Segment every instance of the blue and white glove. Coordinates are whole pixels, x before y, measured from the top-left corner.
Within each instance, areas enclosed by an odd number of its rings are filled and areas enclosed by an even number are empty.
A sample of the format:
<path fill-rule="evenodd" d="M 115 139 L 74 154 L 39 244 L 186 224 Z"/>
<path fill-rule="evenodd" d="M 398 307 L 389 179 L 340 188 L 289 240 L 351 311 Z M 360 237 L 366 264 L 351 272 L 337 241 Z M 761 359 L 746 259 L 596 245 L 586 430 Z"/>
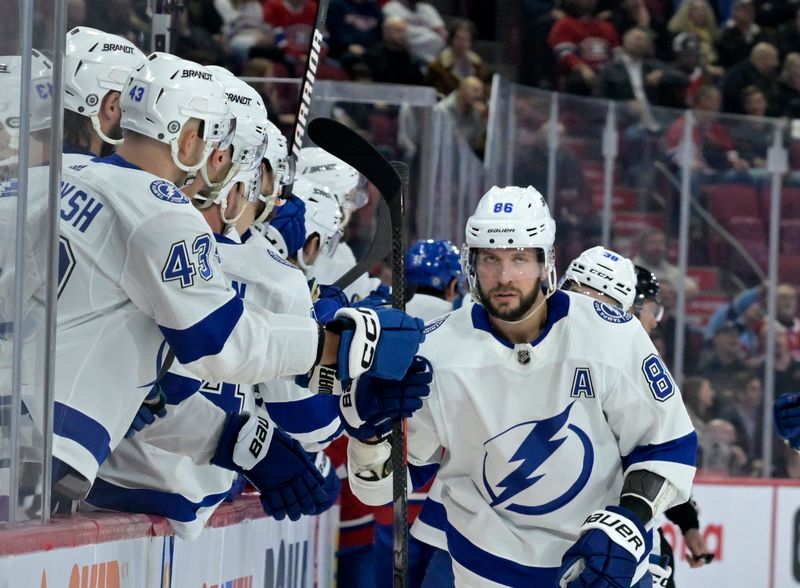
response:
<path fill-rule="evenodd" d="M 580 536 L 576 543 L 564 554 L 558 575 L 560 588 L 630 588 L 638 566 L 649 554 L 652 548 L 652 534 L 647 531 L 634 513 L 625 508 L 617 506 L 609 506 L 602 510 L 596 511 L 587 518 L 580 531 Z"/>
<path fill-rule="evenodd" d="M 423 406 L 423 399 L 429 395 L 433 375 L 431 363 L 423 357 L 416 356 L 403 379 L 399 381 L 376 378 L 369 373 L 362 375 L 350 388 L 346 389 L 340 398 L 340 414 L 342 424 L 351 437 L 366 439 L 382 438 L 390 433 L 395 419 L 411 417 L 414 412 Z"/>
<path fill-rule="evenodd" d="M 320 451 L 314 455 L 314 465 L 325 480 L 324 488 L 327 498 L 326 502 L 318 503 L 316 515 L 324 512 L 333 506 L 336 502 L 340 493 L 341 483 L 335 468 L 334 468 L 330 459 L 324 452 Z"/>
<path fill-rule="evenodd" d="M 800 450 L 800 393 L 790 393 L 781 395 L 775 400 L 773 408 L 776 431 L 780 437 L 786 440 L 794 450 Z"/>
<path fill-rule="evenodd" d="M 278 231 L 283 240 L 286 247 L 286 253 L 287 257 L 293 256 L 304 246 L 307 237 L 305 225 L 305 219 L 306 207 L 304 201 L 298 197 L 292 196 L 279 208 L 275 216 L 270 222 L 270 226 Z"/>
<path fill-rule="evenodd" d="M 260 492 L 260 501 L 265 512 L 279 521 L 286 517 L 296 521 L 303 515 L 313 515 L 329 505 L 330 498 L 326 489 L 327 480 L 319 471 L 312 458 L 297 441 L 291 438 L 264 418 L 259 416 L 243 413 L 230 415 L 225 424 L 214 456 L 210 462 L 222 468 L 242 473 Z"/>
<path fill-rule="evenodd" d="M 326 325 L 326 329 L 340 334 L 337 369 L 337 378 L 342 382 L 347 382 L 369 371 L 375 377 L 394 380 L 401 380 L 408 370 L 420 345 L 424 340 L 424 324 L 422 320 L 395 309 L 383 309 L 343 308 L 336 313 L 334 321 Z"/>
<path fill-rule="evenodd" d="M 317 320 L 324 325 L 333 320 L 337 311 L 348 306 L 348 301 L 347 296 L 342 289 L 332 285 L 319 285 L 317 288 L 319 293 L 319 297 L 314 303 L 314 310 Z"/>
<path fill-rule="evenodd" d="M 157 418 L 163 418 L 167 415 L 166 404 L 167 398 L 165 393 L 157 383 L 150 391 L 137 412 L 128 430 L 125 435 L 126 438 L 131 438 L 138 432 L 142 430 L 148 425 L 153 424 Z"/>

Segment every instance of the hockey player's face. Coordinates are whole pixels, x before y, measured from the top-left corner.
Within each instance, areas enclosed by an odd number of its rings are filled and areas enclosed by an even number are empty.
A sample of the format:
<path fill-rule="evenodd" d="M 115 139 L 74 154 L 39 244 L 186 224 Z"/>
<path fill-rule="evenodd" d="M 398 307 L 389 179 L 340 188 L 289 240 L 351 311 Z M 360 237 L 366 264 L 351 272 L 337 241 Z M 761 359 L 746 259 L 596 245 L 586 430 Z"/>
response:
<path fill-rule="evenodd" d="M 531 249 L 483 249 L 478 251 L 476 258 L 476 271 L 482 300 L 490 315 L 506 321 L 516 321 L 525 316 L 534 305 L 541 291 L 542 269 L 535 250 Z"/>

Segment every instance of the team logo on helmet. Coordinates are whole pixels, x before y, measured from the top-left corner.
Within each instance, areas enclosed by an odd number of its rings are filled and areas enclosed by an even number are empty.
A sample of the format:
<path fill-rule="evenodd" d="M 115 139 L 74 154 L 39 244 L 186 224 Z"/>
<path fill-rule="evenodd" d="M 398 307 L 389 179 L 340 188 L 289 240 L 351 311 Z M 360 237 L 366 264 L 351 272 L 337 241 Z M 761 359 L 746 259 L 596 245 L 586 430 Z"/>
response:
<path fill-rule="evenodd" d="M 187 197 L 172 183 L 164 180 L 155 180 L 150 185 L 150 189 L 154 196 L 161 200 L 178 204 L 188 203 L 189 201 Z"/>
<path fill-rule="evenodd" d="M 490 439 L 484 444 L 483 479 L 485 494 L 492 507 L 499 507 L 518 514 L 534 516 L 548 514 L 561 508 L 573 500 L 585 487 L 591 474 L 594 458 L 594 450 L 588 435 L 578 426 L 569 422 L 569 417 L 574 401 L 557 415 L 545 419 L 524 422 L 514 426 Z"/>
<path fill-rule="evenodd" d="M 595 310 L 598 315 L 605 320 L 612 323 L 619 324 L 625 323 L 633 319 L 632 315 L 627 312 L 617 308 L 612 307 L 599 301 L 594 301 L 593 304 Z"/>
<path fill-rule="evenodd" d="M 98 102 L 98 96 L 95 94 L 91 94 L 86 97 L 86 102 L 89 106 L 94 107 Z"/>

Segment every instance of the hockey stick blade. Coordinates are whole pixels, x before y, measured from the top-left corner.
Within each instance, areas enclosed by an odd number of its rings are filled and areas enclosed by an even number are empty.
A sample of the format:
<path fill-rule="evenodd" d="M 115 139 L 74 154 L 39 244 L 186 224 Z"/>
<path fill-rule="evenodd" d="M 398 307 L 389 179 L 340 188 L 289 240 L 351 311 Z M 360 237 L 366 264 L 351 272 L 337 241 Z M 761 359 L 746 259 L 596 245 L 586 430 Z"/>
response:
<path fill-rule="evenodd" d="M 391 252 L 393 224 L 400 219 L 394 219 L 393 209 L 402 188 L 402 180 L 389 161 L 359 134 L 343 124 L 329 118 L 316 118 L 308 124 L 308 136 L 315 144 L 353 167 L 378 189 L 382 197 L 378 205 L 377 228 L 373 240 L 363 258 L 352 268 L 337 280 L 334 285 L 343 289 L 350 285 L 354 280 L 367 271 L 377 262 L 385 258 Z"/>

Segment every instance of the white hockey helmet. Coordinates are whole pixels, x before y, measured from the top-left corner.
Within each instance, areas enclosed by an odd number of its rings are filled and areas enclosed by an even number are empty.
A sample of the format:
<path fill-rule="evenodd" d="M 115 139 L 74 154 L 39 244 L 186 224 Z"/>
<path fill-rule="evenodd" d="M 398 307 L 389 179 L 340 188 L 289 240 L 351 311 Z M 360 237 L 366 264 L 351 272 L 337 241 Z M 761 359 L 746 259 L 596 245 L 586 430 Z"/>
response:
<path fill-rule="evenodd" d="M 293 193 L 304 201 L 306 206 L 305 223 L 307 238 L 318 233 L 320 241 L 320 254 L 331 258 L 337 247 L 342 234 L 341 224 L 342 220 L 342 212 L 337 200 L 326 188 L 300 175 L 294 182 Z M 308 269 L 309 265 L 304 262 L 302 248 L 298 253 L 298 263 L 304 269 Z"/>
<path fill-rule="evenodd" d="M 262 211 L 255 220 L 255 224 L 260 224 L 265 222 L 270 213 L 278 202 L 283 186 L 293 183 L 295 175 L 295 159 L 288 154 L 287 140 L 275 124 L 267 120 L 267 130 L 268 138 L 267 147 L 264 157 L 269 163 L 272 169 L 273 181 L 272 194 L 261 194 L 260 199 L 265 205 Z"/>
<path fill-rule="evenodd" d="M 318 147 L 308 147 L 301 149 L 297 164 L 298 173 L 327 188 L 337 199 L 343 211 L 344 217 L 343 225 L 346 225 L 352 212 L 364 206 L 368 200 L 366 180 L 357 170 L 337 157 Z"/>
<path fill-rule="evenodd" d="M 548 278 L 548 296 L 556 289 L 556 278 L 554 244 L 556 227 L 546 202 L 541 194 L 533 186 L 523 187 L 510 186 L 504 187 L 493 186 L 480 200 L 473 215 L 466 221 L 466 242 L 462 249 L 462 266 L 469 283 L 471 293 L 474 299 L 480 301 L 480 296 L 474 264 L 474 254 L 477 249 L 494 248 L 531 248 L 543 250 L 545 268 Z"/>
<path fill-rule="evenodd" d="M 126 81 L 132 70 L 145 60 L 145 54 L 132 43 L 123 37 L 107 33 L 88 27 L 76 27 L 67 33 L 64 72 L 64 108 L 90 118 L 95 132 L 107 143 L 116 145 L 121 143 L 123 139 L 113 139 L 105 135 L 101 130 L 98 114 L 104 97 L 111 91 L 122 92 Z"/>
<path fill-rule="evenodd" d="M 613 251 L 608 250 L 601 246 L 597 246 L 586 250 L 571 262 L 564 276 L 565 283 L 569 281 L 591 288 L 611 298 L 617 302 L 622 310 L 627 311 L 631 308 L 635 298 L 637 278 L 633 263 L 627 258 Z"/>
<path fill-rule="evenodd" d="M 20 103 L 22 83 L 22 57 L 18 55 L 0 57 L 0 121 L 11 138 L 11 143 L 15 149 L 19 146 L 20 121 L 21 111 Z M 53 85 L 53 67 L 51 61 L 37 50 L 33 48 L 31 58 L 31 70 L 29 110 L 29 132 L 41 131 L 51 126 L 51 116 Z"/>
<path fill-rule="evenodd" d="M 122 114 L 121 127 L 170 145 L 173 163 L 181 170 L 187 172 L 197 171 L 202 166 L 213 149 L 225 149 L 230 145 L 236 126 L 235 119 L 229 109 L 223 86 L 206 68 L 198 64 L 166 53 L 156 52 L 147 57 L 146 61 L 130 73 L 121 96 Z M 203 156 L 198 164 L 188 165 L 178 160 L 178 139 L 185 124 L 192 118 L 203 121 L 203 138 L 206 143 Z"/>
<path fill-rule="evenodd" d="M 241 169 L 229 180 L 220 188 L 217 200 L 220 205 L 220 213 L 223 223 L 228 227 L 238 221 L 247 208 L 247 204 L 251 204 L 257 201 L 260 194 L 263 171 L 261 165 L 251 169 Z M 240 197 L 242 201 L 240 208 L 233 218 L 227 218 L 226 212 L 228 196 L 233 189 L 237 184 L 240 188 Z"/>

